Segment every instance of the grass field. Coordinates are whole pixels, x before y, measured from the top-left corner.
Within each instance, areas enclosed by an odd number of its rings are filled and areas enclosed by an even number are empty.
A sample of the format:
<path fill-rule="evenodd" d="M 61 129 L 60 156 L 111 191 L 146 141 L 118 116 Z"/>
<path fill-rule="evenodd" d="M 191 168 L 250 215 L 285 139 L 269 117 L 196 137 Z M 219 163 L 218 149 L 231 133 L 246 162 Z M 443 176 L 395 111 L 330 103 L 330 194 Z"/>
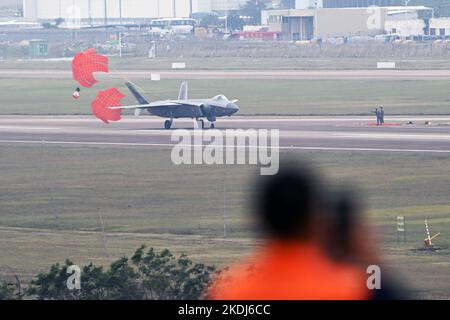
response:
<path fill-rule="evenodd" d="M 418 114 L 450 114 L 450 81 L 422 81 L 414 80 L 408 81 L 342 80 L 337 81 L 329 80 L 226 80 L 213 79 L 209 80 L 190 80 L 189 85 L 191 98 L 202 98 L 222 93 L 231 99 L 239 99 L 240 115 L 272 114 L 277 115 L 352 115 L 367 114 L 377 106 L 383 105 L 389 115 Z M 71 79 L 0 79 L 0 114 L 90 114 L 90 104 L 98 90 L 116 86 L 126 95 L 130 95 L 122 82 L 105 79 L 94 89 L 82 89 L 82 99 L 74 100 L 70 97 L 76 85 Z M 147 80 L 135 80 L 151 100 L 173 99 L 177 97 L 180 80 L 164 80 L 160 82 L 151 82 Z M 136 104 L 132 98 L 126 97 L 121 104 Z"/>
<path fill-rule="evenodd" d="M 123 255 L 130 255 L 141 244 L 158 248 L 168 248 L 177 253 L 186 252 L 193 260 L 223 266 L 250 251 L 257 241 L 249 212 L 248 200 L 251 195 L 250 181 L 257 168 L 238 166 L 228 167 L 172 166 L 168 149 L 61 147 L 38 146 L 24 147 L 1 145 L 0 153 L 0 279 L 18 274 L 25 279 L 45 270 L 52 264 L 70 257 L 77 265 L 92 262 L 104 265 Z M 325 152 L 302 152 L 310 158 L 331 181 L 353 181 L 367 196 L 367 215 L 377 234 L 372 244 L 380 248 L 388 265 L 394 267 L 415 296 L 422 298 L 449 298 L 450 286 L 450 188 L 450 161 L 447 155 Z M 191 97 L 202 97 L 220 93 L 240 100 L 240 115 L 272 114 L 287 115 L 350 115 L 367 114 L 379 105 L 385 106 L 388 115 L 427 114 L 450 114 L 450 81 L 272 80 L 192 80 L 189 84 Z M 14 114 L 33 115 L 90 114 L 90 103 L 99 90 L 117 85 L 123 93 L 128 93 L 121 82 L 103 77 L 96 89 L 83 89 L 81 99 L 76 101 L 70 98 L 76 84 L 70 79 L 0 79 L 0 115 Z M 195 69 L 334 68 L 372 68 L 376 60 L 285 60 L 255 59 L 251 65 L 248 59 L 214 59 L 188 60 L 188 68 Z M 151 100 L 177 97 L 180 80 L 155 81 L 135 80 Z M 169 69 L 171 60 L 112 59 L 112 67 L 118 69 Z M 438 253 L 418 251 L 425 236 L 423 221 L 429 219 L 433 231 L 442 233 L 437 242 L 444 250 Z M 67 62 L 0 62 L 0 68 L 67 68 Z M 399 62 L 400 68 L 450 68 L 450 61 L 428 60 Z M 399 245 L 396 240 L 395 224 L 397 215 L 405 215 L 407 220 L 407 242 Z M 127 96 L 122 104 L 135 104 L 134 100 Z M 227 237 L 223 237 L 225 220 Z"/>
<path fill-rule="evenodd" d="M 249 251 L 255 244 L 248 203 L 251 193 L 250 182 L 257 168 L 242 166 L 226 167 L 186 166 L 176 167 L 171 164 L 169 149 L 58 147 L 39 146 L 31 147 L 1 146 L 0 153 L 0 253 L 0 276 L 20 275 L 28 277 L 56 262 L 69 258 L 80 264 L 92 261 L 102 265 L 123 255 L 130 255 L 141 243 L 158 248 L 168 248 L 177 253 L 186 252 L 195 260 L 220 265 L 226 264 Z M 376 245 L 380 247 L 389 265 L 395 267 L 400 275 L 411 282 L 406 284 L 414 288 L 411 292 L 419 297 L 436 298 L 447 298 L 450 287 L 450 235 L 450 201 L 448 197 L 450 181 L 450 162 L 447 156 L 416 154 L 402 155 L 326 152 L 304 152 L 328 178 L 329 183 L 345 180 L 353 182 L 366 192 L 368 209 L 367 216 L 376 228 Z M 423 245 L 425 217 L 429 219 L 433 230 L 443 232 L 438 242 L 445 250 L 435 254 L 413 251 Z M 405 215 L 407 219 L 407 243 L 398 245 L 396 241 L 395 224 L 397 215 Z M 227 237 L 223 238 L 224 218 L 227 226 Z"/>

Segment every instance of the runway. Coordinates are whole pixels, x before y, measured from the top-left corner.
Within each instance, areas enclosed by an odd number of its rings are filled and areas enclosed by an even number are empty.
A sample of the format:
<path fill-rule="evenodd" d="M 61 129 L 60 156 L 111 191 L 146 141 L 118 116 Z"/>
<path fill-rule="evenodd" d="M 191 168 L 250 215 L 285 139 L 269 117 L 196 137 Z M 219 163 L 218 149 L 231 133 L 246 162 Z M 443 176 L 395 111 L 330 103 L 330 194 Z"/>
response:
<path fill-rule="evenodd" d="M 159 73 L 163 79 L 183 79 L 187 80 L 196 79 L 257 79 L 312 80 L 421 80 L 450 80 L 450 70 L 190 70 L 115 70 L 105 75 L 99 73 L 98 78 L 105 77 L 119 79 L 126 77 L 137 79 L 150 79 L 151 73 Z M 25 69 L 0 69 L 0 78 L 63 79 L 72 79 L 72 74 L 70 68 L 66 70 L 40 69 L 33 70 Z"/>
<path fill-rule="evenodd" d="M 381 127 L 373 126 L 373 117 L 261 117 L 235 117 L 219 119 L 216 124 L 219 130 L 234 129 L 278 129 L 280 134 L 280 149 L 296 151 L 306 150 L 356 152 L 381 152 L 388 153 L 401 152 L 408 153 L 443 154 L 450 157 L 450 116 L 435 116 L 387 117 L 386 122 L 393 125 Z M 105 124 L 90 116 L 0 116 L 0 147 L 10 145 L 30 146 L 37 145 L 130 148 L 170 148 L 178 142 L 170 140 L 176 129 L 187 129 L 193 133 L 194 121 L 175 119 L 172 130 L 162 129 L 164 119 L 150 116 L 142 116 L 138 118 L 126 116 L 120 122 Z M 407 124 L 410 120 L 414 124 Z"/>

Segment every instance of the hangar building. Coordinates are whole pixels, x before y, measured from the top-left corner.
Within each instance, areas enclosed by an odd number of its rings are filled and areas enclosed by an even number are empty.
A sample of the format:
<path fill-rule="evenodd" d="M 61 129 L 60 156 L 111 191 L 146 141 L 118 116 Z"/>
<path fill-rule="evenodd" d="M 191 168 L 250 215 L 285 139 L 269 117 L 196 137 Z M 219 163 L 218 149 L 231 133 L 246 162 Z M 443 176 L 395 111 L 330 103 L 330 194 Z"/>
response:
<path fill-rule="evenodd" d="M 58 18 L 71 19 L 77 18 L 83 22 L 87 21 L 97 23 L 102 23 L 106 20 L 110 22 L 126 21 L 135 22 L 142 20 L 156 18 L 183 17 L 189 17 L 191 13 L 204 12 L 236 10 L 248 0 L 23 0 L 23 5 L 24 17 L 26 21 L 43 21 L 54 20 Z"/>
<path fill-rule="evenodd" d="M 367 11 L 367 8 L 319 8 L 315 9 L 268 10 L 262 11 L 262 24 L 269 25 L 269 31 L 282 32 L 282 40 L 289 40 L 298 41 L 325 38 L 342 37 L 356 35 L 375 35 L 383 32 L 386 13 L 386 8 L 381 8 L 377 9 L 375 21 L 370 19 L 374 13 Z"/>
<path fill-rule="evenodd" d="M 429 25 L 433 15 L 433 9 L 421 6 L 413 7 L 406 7 L 366 7 L 299 9 L 283 10 L 264 10 L 262 13 L 262 24 L 269 26 L 269 31 L 280 32 L 283 40 L 302 41 L 304 40 L 359 36 L 373 36 L 381 34 L 394 34 L 400 36 L 417 36 L 428 34 Z"/>

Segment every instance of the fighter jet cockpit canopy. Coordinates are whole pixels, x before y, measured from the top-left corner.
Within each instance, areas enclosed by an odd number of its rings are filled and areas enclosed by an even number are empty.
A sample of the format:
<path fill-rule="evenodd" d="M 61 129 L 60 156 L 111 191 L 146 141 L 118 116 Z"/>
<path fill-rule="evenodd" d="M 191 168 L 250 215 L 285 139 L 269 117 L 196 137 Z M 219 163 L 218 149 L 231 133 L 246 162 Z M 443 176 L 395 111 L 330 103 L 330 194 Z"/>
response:
<path fill-rule="evenodd" d="M 229 101 L 227 97 L 225 95 L 221 94 L 219 95 L 218 95 L 212 98 L 212 100 L 221 101 Z"/>

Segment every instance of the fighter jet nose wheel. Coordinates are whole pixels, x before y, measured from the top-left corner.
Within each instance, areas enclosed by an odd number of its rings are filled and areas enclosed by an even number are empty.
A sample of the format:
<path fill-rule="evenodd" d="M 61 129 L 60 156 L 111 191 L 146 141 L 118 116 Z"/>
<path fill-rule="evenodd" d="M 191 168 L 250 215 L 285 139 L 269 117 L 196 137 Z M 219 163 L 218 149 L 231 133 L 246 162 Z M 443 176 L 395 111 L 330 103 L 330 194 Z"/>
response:
<path fill-rule="evenodd" d="M 170 120 L 166 120 L 164 124 L 165 129 L 167 129 L 167 130 L 171 128 L 172 122 Z"/>
<path fill-rule="evenodd" d="M 200 118 L 197 122 L 198 126 L 200 129 L 204 129 L 205 125 L 204 121 L 201 119 Z"/>
<path fill-rule="evenodd" d="M 214 129 L 215 128 L 215 124 L 213 121 L 210 126 L 211 129 Z"/>

